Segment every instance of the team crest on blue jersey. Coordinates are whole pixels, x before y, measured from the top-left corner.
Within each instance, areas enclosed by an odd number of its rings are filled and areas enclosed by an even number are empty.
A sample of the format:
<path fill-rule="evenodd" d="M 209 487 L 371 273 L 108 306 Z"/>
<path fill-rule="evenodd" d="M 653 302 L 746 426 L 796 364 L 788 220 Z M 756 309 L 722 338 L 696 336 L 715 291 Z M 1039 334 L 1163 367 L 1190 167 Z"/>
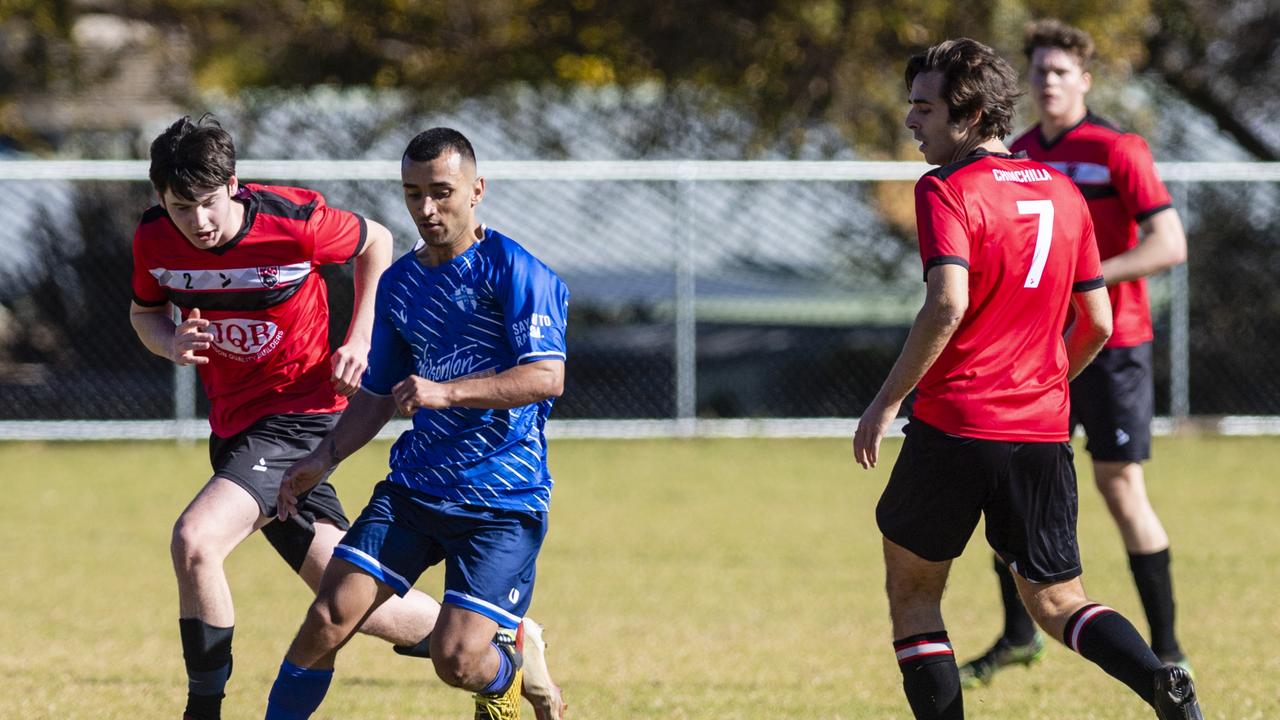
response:
<path fill-rule="evenodd" d="M 279 266 L 263 266 L 257 268 L 258 277 L 264 287 L 268 288 L 272 288 L 278 284 L 280 270 Z"/>
<path fill-rule="evenodd" d="M 463 286 L 456 289 L 451 296 L 452 299 L 459 308 L 466 312 L 474 312 L 477 306 L 476 293 L 472 287 Z"/>

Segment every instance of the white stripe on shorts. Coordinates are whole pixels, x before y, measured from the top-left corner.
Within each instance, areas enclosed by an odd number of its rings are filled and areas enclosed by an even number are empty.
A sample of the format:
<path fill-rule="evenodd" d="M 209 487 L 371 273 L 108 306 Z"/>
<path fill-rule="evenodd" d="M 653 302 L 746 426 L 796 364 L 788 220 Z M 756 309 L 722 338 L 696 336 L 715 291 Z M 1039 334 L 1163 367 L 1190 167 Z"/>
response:
<path fill-rule="evenodd" d="M 345 552 L 357 556 L 379 570 L 386 576 L 396 581 L 400 586 L 395 588 L 398 591 L 404 590 L 400 594 L 407 593 L 411 586 L 404 577 L 396 573 L 382 564 L 377 559 L 358 549 L 341 544 L 337 544 L 335 550 L 340 548 Z"/>
<path fill-rule="evenodd" d="M 502 617 L 506 618 L 516 626 L 521 622 L 522 618 L 511 613 L 493 604 L 481 599 L 467 594 L 452 590 L 447 590 L 442 599 L 443 603 L 452 600 L 458 605 L 460 600 L 481 606 L 492 611 Z"/>

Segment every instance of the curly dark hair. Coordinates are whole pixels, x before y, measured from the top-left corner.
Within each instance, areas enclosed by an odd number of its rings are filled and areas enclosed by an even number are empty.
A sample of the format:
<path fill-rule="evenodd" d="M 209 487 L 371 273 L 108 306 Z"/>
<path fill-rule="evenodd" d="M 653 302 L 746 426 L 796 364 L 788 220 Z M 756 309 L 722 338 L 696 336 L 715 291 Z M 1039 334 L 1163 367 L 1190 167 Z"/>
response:
<path fill-rule="evenodd" d="M 949 109 L 949 118 L 952 122 L 981 112 L 978 130 L 984 138 L 1002 138 L 1011 133 L 1016 101 L 1024 93 L 1019 86 L 1018 76 L 1011 65 L 988 46 L 967 37 L 942 42 L 909 59 L 905 75 L 908 93 L 916 76 L 927 72 L 940 72 L 943 77 L 942 96 Z"/>
<path fill-rule="evenodd" d="M 196 122 L 186 115 L 174 123 L 153 141 L 150 148 L 150 161 L 149 177 L 157 192 L 163 195 L 167 189 L 183 199 L 194 200 L 195 192 L 227 185 L 235 174 L 236 157 L 234 143 L 231 137 L 211 115 L 206 114 Z"/>
<path fill-rule="evenodd" d="M 1040 47 L 1061 49 L 1076 57 L 1082 70 L 1087 68 L 1093 57 L 1095 48 L 1092 38 L 1087 32 L 1056 19 L 1050 18 L 1038 20 L 1028 24 L 1025 30 L 1023 52 L 1029 61 L 1035 49 Z"/>

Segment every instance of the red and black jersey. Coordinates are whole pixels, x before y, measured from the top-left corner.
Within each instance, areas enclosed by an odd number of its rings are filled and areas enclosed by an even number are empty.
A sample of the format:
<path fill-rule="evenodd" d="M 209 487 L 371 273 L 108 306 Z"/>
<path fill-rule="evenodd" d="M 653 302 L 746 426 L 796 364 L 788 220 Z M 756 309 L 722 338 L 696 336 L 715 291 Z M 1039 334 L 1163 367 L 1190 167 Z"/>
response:
<path fill-rule="evenodd" d="M 1047 142 L 1039 125 L 1028 130 L 1011 145 L 1012 151 L 1025 151 L 1031 158 L 1053 166 L 1073 179 L 1086 199 L 1094 222 L 1100 256 L 1104 260 L 1133 248 L 1138 242 L 1138 223 L 1172 205 L 1169 193 L 1156 172 L 1149 148 L 1141 136 L 1121 131 L 1106 121 L 1090 113 L 1052 142 Z M 1131 347 L 1150 341 L 1153 337 L 1146 281 L 1140 278 L 1112 285 L 1109 289 L 1114 319 L 1114 331 L 1106 347 Z"/>
<path fill-rule="evenodd" d="M 917 182 L 915 193 L 920 251 L 926 274 L 937 264 L 958 264 L 968 269 L 969 303 L 961 323 L 943 351 L 918 384 L 912 415 L 945 432 L 966 437 L 1015 442 L 1058 442 L 1068 440 L 1069 397 L 1067 376 L 1068 362 L 1063 333 L 1072 294 L 1103 287 L 1099 258 L 1090 214 L 1079 191 L 1066 176 L 1029 158 L 978 151 L 966 158 L 928 173 Z"/>
<path fill-rule="evenodd" d="M 300 188 L 244 184 L 233 199 L 245 205 L 244 225 L 238 234 L 225 244 L 209 250 L 196 249 L 175 226 L 161 205 L 145 211 L 134 237 L 133 296 L 137 304 L 150 307 L 172 302 L 186 318 L 194 307 L 210 322 L 209 331 L 214 337 L 207 364 L 196 367 L 211 403 L 210 425 L 218 437 L 233 436 L 264 416 L 283 413 L 322 413 L 343 410 L 347 401 L 333 390 L 330 380 L 328 333 L 329 310 L 325 283 L 315 270 L 319 265 L 347 262 L 360 253 L 366 238 L 366 221 L 359 215 L 328 207 L 320 193 Z"/>

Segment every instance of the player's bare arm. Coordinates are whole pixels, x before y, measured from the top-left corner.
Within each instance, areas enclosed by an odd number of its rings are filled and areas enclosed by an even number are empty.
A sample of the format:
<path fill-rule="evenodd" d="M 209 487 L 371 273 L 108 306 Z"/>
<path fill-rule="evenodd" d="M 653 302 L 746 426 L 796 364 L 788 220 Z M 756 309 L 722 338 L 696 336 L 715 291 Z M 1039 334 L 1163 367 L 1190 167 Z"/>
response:
<path fill-rule="evenodd" d="M 171 318 L 168 304 L 153 307 L 143 306 L 133 302 L 130 308 L 130 322 L 141 342 L 153 353 L 179 365 L 200 365 L 209 363 L 208 357 L 198 354 L 209 349 L 214 337 L 206 331 L 210 321 L 201 317 L 199 309 L 193 309 L 188 318 L 179 324 L 175 324 Z"/>
<path fill-rule="evenodd" d="M 1186 261 L 1187 247 L 1184 229 L 1176 208 L 1167 208 L 1143 220 L 1140 224 L 1141 233 L 1139 243 L 1128 251 L 1104 260 L 1101 267 L 1107 286 L 1146 277 Z"/>
<path fill-rule="evenodd" d="M 357 393 L 352 399 L 335 426 L 313 451 L 286 470 L 277 499 L 277 517 L 283 521 L 296 512 L 298 497 L 318 484 L 328 471 L 372 440 L 395 413 L 396 407 L 392 397 L 376 395 L 366 391 Z"/>
<path fill-rule="evenodd" d="M 410 414 L 418 408 L 441 409 L 456 407 L 495 409 L 510 409 L 561 396 L 563 391 L 564 361 L 556 359 L 548 359 L 520 365 L 488 377 L 467 379 L 446 383 L 439 383 L 414 375 L 397 384 L 393 390 L 396 405 L 403 414 Z"/>
<path fill-rule="evenodd" d="M 352 396 L 360 388 L 360 379 L 366 368 L 373 322 L 375 298 L 378 279 L 391 262 L 393 241 L 389 230 L 377 222 L 366 220 L 367 232 L 366 243 L 355 260 L 353 313 L 343 345 L 336 349 L 330 359 L 332 373 L 331 378 L 336 390 L 346 396 Z"/>
<path fill-rule="evenodd" d="M 904 400 L 937 359 L 960 324 L 968 305 L 968 269 L 956 264 L 943 264 L 930 269 L 927 278 L 926 298 L 910 330 L 902 351 L 876 397 L 862 415 L 853 440 L 855 459 L 866 470 L 876 466 L 880 444 Z"/>
<path fill-rule="evenodd" d="M 1112 310 L 1108 293 L 1104 287 L 1072 294 L 1072 302 L 1077 316 L 1065 336 L 1069 364 L 1068 371 L 1068 380 L 1072 380 L 1090 363 L 1105 344 L 1111 335 L 1113 327 Z"/>

